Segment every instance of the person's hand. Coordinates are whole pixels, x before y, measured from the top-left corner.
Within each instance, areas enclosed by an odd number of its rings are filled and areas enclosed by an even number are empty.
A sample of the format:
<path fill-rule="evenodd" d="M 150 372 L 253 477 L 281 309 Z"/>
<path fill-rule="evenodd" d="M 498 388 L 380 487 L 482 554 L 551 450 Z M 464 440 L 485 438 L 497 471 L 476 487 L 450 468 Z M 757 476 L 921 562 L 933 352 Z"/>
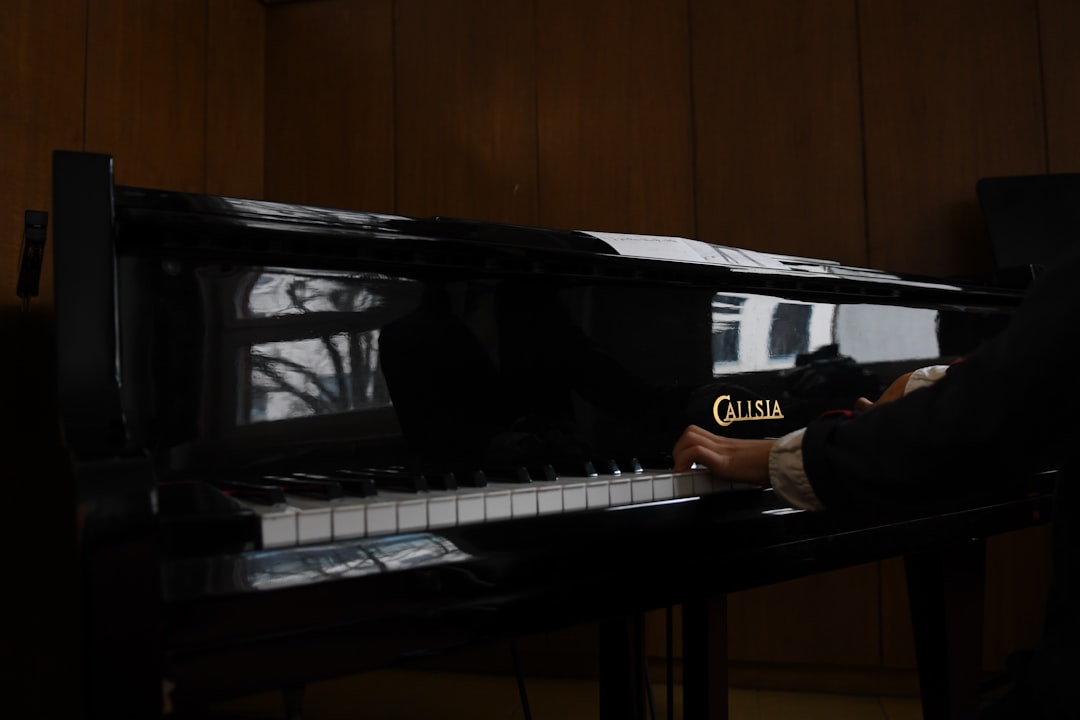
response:
<path fill-rule="evenodd" d="M 909 379 L 912 373 L 908 372 L 898 377 L 882 394 L 876 402 L 871 401 L 867 398 L 861 397 L 856 400 L 854 410 L 863 412 L 870 410 L 876 407 L 896 400 L 903 396 Z"/>
<path fill-rule="evenodd" d="M 736 439 L 719 436 L 692 424 L 683 433 L 673 449 L 674 471 L 681 472 L 691 469 L 695 463 L 708 469 L 713 476 L 732 481 L 765 486 L 769 486 L 769 454 L 774 440 Z"/>

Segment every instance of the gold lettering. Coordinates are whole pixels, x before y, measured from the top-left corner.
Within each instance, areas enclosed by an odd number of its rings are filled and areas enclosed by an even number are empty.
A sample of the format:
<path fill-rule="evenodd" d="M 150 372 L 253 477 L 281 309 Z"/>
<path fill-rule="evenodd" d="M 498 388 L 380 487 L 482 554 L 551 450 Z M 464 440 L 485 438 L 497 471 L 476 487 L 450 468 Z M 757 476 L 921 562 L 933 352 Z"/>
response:
<path fill-rule="evenodd" d="M 731 395 L 719 395 L 713 403 L 713 418 L 720 427 L 726 427 L 735 422 L 747 420 L 772 419 L 783 419 L 784 417 L 778 400 L 764 400 L 746 401 L 745 415 L 743 408 L 743 401 L 732 401 Z M 721 404 L 726 408 L 721 414 Z"/>

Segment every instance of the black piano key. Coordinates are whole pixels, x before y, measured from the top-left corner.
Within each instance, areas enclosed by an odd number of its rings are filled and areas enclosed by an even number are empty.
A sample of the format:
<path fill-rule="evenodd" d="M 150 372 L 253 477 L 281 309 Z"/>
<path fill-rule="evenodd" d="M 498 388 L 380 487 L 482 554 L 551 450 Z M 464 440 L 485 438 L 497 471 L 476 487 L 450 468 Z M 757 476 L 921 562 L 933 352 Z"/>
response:
<path fill-rule="evenodd" d="M 558 474 L 554 466 L 549 464 L 529 468 L 529 472 L 535 481 L 553 482 L 558 479 Z"/>
<path fill-rule="evenodd" d="M 457 490 L 460 484 L 456 473 L 452 472 L 426 472 L 424 477 L 429 488 L 435 490 Z"/>
<path fill-rule="evenodd" d="M 338 483 L 344 495 L 351 497 L 372 497 L 378 495 L 378 488 L 372 479 L 335 475 L 326 475 L 310 473 L 292 473 L 293 477 L 302 479 L 321 480 L 328 480 Z"/>
<path fill-rule="evenodd" d="M 623 472 L 636 474 L 644 472 L 643 465 L 636 456 L 618 461 L 619 468 Z"/>
<path fill-rule="evenodd" d="M 471 487 L 476 488 L 488 486 L 488 481 L 486 473 L 482 470 L 467 470 L 455 473 L 461 487 Z"/>
<path fill-rule="evenodd" d="M 558 476 L 569 477 L 597 477 L 598 473 L 596 467 L 592 461 L 586 460 L 563 460 L 555 462 L 554 469 Z"/>
<path fill-rule="evenodd" d="M 335 475 L 368 479 L 372 481 L 379 490 L 412 493 L 427 492 L 429 488 L 426 478 L 419 473 L 404 469 L 396 468 L 344 468 L 335 471 Z"/>
<path fill-rule="evenodd" d="M 614 459 L 607 458 L 594 461 L 594 465 L 596 468 L 598 473 L 604 475 L 621 475 L 621 469 L 618 464 Z"/>
<path fill-rule="evenodd" d="M 328 479 L 299 478 L 281 475 L 268 475 L 263 478 L 265 482 L 279 486 L 285 494 L 294 494 L 321 500 L 329 500 L 340 499 L 344 497 L 344 493 L 339 482 Z"/>
<path fill-rule="evenodd" d="M 271 484 L 223 479 L 212 479 L 210 483 L 226 494 L 257 503 L 267 505 L 285 504 L 284 493 L 280 487 Z"/>
<path fill-rule="evenodd" d="M 489 479 L 499 482 L 521 484 L 527 484 L 533 481 L 528 469 L 522 466 L 507 468 L 489 468 L 485 469 L 485 473 Z"/>

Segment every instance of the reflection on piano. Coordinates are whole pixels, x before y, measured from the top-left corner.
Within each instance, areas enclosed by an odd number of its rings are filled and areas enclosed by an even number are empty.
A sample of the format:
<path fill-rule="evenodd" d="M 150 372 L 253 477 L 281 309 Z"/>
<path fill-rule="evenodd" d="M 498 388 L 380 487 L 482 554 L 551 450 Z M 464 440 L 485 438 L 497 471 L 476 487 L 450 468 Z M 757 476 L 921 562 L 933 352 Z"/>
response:
<path fill-rule="evenodd" d="M 422 219 L 116 186 L 108 156 L 60 152 L 53 159 L 59 409 L 83 504 L 91 714 L 158 711 L 162 678 L 170 682 L 178 706 L 236 692 L 287 686 L 494 637 L 655 607 L 780 577 L 750 558 L 777 538 L 818 537 L 821 519 L 794 519 L 770 492 L 721 482 L 700 471 L 672 473 L 668 452 L 688 422 L 746 438 L 778 436 L 820 413 L 878 393 L 900 372 L 962 355 L 1004 325 L 1020 297 L 1018 290 L 958 284 L 672 238 L 552 230 L 440 218 Z M 693 550 L 722 542 L 731 552 L 746 551 L 723 586 L 693 571 Z M 900 547 L 896 533 L 841 558 L 821 554 L 821 566 L 857 562 Z M 658 590 L 629 594 L 626 583 L 643 573 L 656 573 Z"/>

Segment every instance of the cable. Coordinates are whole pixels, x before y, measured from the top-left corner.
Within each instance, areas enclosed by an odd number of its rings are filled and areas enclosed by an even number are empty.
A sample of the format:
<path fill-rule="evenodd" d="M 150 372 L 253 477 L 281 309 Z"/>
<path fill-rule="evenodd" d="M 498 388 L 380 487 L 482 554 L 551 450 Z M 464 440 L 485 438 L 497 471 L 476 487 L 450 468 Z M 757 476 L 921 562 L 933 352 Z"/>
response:
<path fill-rule="evenodd" d="M 641 666 L 645 688 L 647 701 L 651 720 L 656 720 L 656 716 L 655 699 L 649 672 L 648 659 L 645 653 L 641 653 Z"/>
<path fill-rule="evenodd" d="M 672 606 L 665 607 L 665 648 L 666 670 L 666 685 L 667 719 L 673 720 L 674 716 L 674 681 L 673 610 Z"/>
<path fill-rule="evenodd" d="M 515 640 L 511 639 L 510 643 L 510 647 L 515 676 L 522 707 L 524 720 L 531 720 L 531 712 L 527 696 L 523 675 L 521 669 L 517 647 Z"/>

